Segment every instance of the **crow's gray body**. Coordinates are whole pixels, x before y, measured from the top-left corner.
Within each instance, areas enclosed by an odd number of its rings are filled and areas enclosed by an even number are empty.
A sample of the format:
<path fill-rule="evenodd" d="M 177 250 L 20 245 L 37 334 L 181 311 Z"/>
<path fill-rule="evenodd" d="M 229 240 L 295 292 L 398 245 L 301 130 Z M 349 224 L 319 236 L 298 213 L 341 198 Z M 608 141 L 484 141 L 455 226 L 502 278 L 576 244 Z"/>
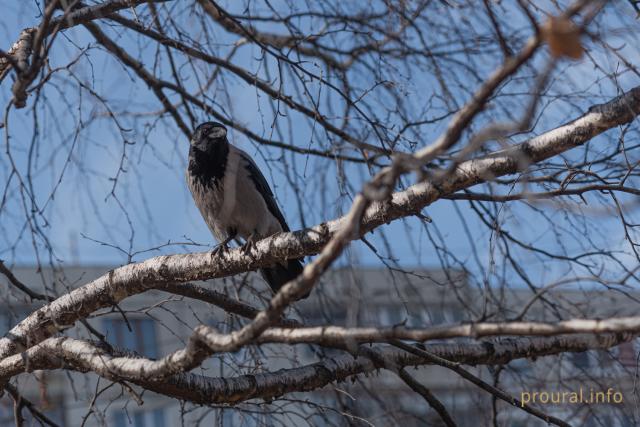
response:
<path fill-rule="evenodd" d="M 186 176 L 188 185 L 195 202 L 212 234 L 221 242 L 240 237 L 246 241 L 257 240 L 289 229 L 265 178 L 247 153 L 228 143 L 226 136 L 226 129 L 220 124 L 208 122 L 201 125 L 197 128 L 192 139 L 189 154 L 189 163 Z M 261 270 L 263 277 L 275 291 L 302 272 L 301 260 L 290 260 Z"/>
<path fill-rule="evenodd" d="M 202 182 L 196 175 L 187 172 L 187 182 L 195 202 L 213 235 L 220 241 L 227 239 L 232 233 L 246 240 L 250 238 L 260 239 L 284 230 L 277 217 L 271 214 L 264 197 L 257 189 L 249 171 L 257 167 L 245 152 L 229 144 L 228 158 L 223 177 L 218 184 Z"/>

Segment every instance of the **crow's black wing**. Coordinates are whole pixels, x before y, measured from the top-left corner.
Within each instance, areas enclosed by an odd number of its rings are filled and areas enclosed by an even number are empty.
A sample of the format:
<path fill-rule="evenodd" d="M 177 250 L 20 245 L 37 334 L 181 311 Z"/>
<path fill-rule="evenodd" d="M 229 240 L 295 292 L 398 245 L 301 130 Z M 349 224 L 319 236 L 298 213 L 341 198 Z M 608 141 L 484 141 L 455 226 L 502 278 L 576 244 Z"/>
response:
<path fill-rule="evenodd" d="M 243 151 L 239 150 L 240 152 L 241 158 L 245 160 L 245 166 L 249 174 L 250 179 L 252 180 L 258 191 L 262 196 L 270 212 L 278 221 L 285 232 L 289 232 L 290 231 L 282 213 L 279 208 L 275 200 L 274 195 L 265 178 L 251 157 Z"/>

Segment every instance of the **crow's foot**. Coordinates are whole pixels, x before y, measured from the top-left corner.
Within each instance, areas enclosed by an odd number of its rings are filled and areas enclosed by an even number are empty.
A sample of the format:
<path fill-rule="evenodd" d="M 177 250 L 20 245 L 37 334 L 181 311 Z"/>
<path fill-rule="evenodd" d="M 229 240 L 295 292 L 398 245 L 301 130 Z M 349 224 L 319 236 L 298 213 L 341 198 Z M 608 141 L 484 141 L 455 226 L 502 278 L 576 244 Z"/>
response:
<path fill-rule="evenodd" d="M 212 258 L 218 255 L 222 256 L 229 250 L 228 243 L 235 238 L 235 233 L 230 233 L 229 237 L 228 237 L 211 251 L 211 256 Z"/>
<path fill-rule="evenodd" d="M 229 249 L 227 243 L 222 243 L 213 248 L 210 254 L 212 259 L 216 256 L 224 256 L 224 255 Z"/>
<path fill-rule="evenodd" d="M 242 250 L 245 255 L 251 255 L 251 253 L 255 248 L 256 244 L 255 243 L 256 239 L 254 235 L 252 234 L 246 241 L 244 245 L 242 246 Z"/>

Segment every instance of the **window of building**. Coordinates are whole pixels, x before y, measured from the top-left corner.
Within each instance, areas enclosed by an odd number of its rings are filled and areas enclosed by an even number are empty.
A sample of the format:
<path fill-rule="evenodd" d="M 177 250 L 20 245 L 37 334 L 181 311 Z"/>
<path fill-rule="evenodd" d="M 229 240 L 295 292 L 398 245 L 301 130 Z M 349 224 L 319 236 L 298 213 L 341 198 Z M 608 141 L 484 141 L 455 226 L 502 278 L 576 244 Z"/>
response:
<path fill-rule="evenodd" d="M 249 363 L 253 361 L 253 358 L 249 349 L 247 346 L 243 346 L 243 347 L 236 351 L 231 353 L 224 353 L 220 356 L 225 360 L 225 362 L 233 365 L 244 366 Z"/>
<path fill-rule="evenodd" d="M 445 311 L 443 308 L 439 307 L 430 307 L 428 311 L 428 315 L 432 324 L 435 325 L 440 325 L 446 323 Z"/>
<path fill-rule="evenodd" d="M 453 306 L 449 311 L 449 320 L 453 323 L 457 323 L 470 320 L 468 311 L 466 310 L 461 306 Z"/>
<path fill-rule="evenodd" d="M 380 321 L 382 325 L 388 326 L 399 325 L 406 321 L 406 311 L 404 307 L 400 306 L 388 306 L 390 307 L 385 307 L 380 310 Z"/>
<path fill-rule="evenodd" d="M 128 323 L 131 327 L 130 331 L 128 327 L 127 322 L 122 318 L 103 319 L 103 325 L 107 339 L 112 345 L 125 349 L 133 350 L 140 354 L 150 358 L 157 358 L 158 354 L 155 324 L 152 319 L 140 318 L 129 318 Z"/>
<path fill-rule="evenodd" d="M 534 362 L 528 359 L 524 358 L 518 358 L 520 359 L 515 359 L 509 362 L 508 366 L 513 369 L 516 373 L 521 375 L 526 374 L 530 374 L 533 369 L 533 364 Z"/>
<path fill-rule="evenodd" d="M 165 427 L 165 418 L 163 409 L 156 409 L 152 410 L 135 411 L 127 413 L 124 411 L 117 411 L 112 418 L 114 427 Z"/>
<path fill-rule="evenodd" d="M 590 364 L 589 352 L 580 352 L 578 353 L 571 353 L 570 356 L 573 367 L 583 370 L 589 368 Z"/>
<path fill-rule="evenodd" d="M 222 427 L 252 427 L 260 425 L 271 425 L 266 423 L 264 417 L 259 417 L 256 415 L 228 409 L 223 409 L 221 423 Z M 258 418 L 263 418 L 260 423 L 258 423 Z"/>
<path fill-rule="evenodd" d="M 410 310 L 407 317 L 407 321 L 406 325 L 407 327 L 420 328 L 425 327 L 426 324 L 428 324 L 423 317 L 422 313 L 416 310 Z"/>
<path fill-rule="evenodd" d="M 617 347 L 617 359 L 623 366 L 628 367 L 635 368 L 638 362 L 638 356 L 633 342 L 625 342 Z"/>

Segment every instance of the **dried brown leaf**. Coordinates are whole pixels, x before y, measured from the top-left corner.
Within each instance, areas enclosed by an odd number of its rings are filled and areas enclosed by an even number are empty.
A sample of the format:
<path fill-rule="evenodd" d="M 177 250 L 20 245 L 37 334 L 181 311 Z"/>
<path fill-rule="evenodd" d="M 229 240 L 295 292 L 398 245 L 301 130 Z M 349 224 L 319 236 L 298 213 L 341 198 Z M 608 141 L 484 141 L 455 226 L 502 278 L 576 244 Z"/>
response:
<path fill-rule="evenodd" d="M 542 28 L 544 40 L 548 43 L 551 54 L 556 58 L 567 57 L 574 59 L 579 59 L 582 57 L 584 50 L 580 40 L 580 28 L 567 18 L 551 17 Z"/>

